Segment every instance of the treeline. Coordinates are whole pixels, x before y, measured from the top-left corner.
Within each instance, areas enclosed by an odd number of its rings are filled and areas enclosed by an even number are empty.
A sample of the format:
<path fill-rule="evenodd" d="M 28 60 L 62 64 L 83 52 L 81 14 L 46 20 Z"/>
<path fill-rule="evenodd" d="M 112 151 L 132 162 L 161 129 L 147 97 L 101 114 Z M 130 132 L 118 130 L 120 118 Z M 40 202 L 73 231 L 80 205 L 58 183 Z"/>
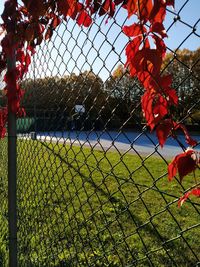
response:
<path fill-rule="evenodd" d="M 78 75 L 74 74 L 62 77 L 53 77 L 39 78 L 34 80 L 28 79 L 22 82 L 22 86 L 25 91 L 25 95 L 22 104 L 26 109 L 28 117 L 36 117 L 37 130 L 63 130 L 75 128 L 78 129 L 99 129 L 103 128 L 112 129 L 121 127 L 128 128 L 132 128 L 144 123 L 140 105 L 140 98 L 143 93 L 143 89 L 138 80 L 130 77 L 128 71 L 120 64 L 105 83 L 101 78 L 92 72 L 85 72 Z M 179 99 L 179 105 L 177 109 L 172 110 L 177 120 L 181 120 L 182 118 L 186 118 L 186 124 L 195 124 L 200 122 L 200 103 L 200 48 L 195 51 L 190 51 L 185 49 L 167 55 L 163 65 L 163 71 L 165 74 L 169 73 L 173 74 L 173 88 L 176 89 Z M 85 108 L 85 113 L 79 115 L 75 110 L 75 105 L 83 105 Z"/>
<path fill-rule="evenodd" d="M 92 72 L 87 72 L 87 71 L 78 75 L 72 74 L 61 78 L 55 77 L 48 77 L 41 79 L 23 81 L 22 87 L 25 88 L 25 95 L 22 104 L 25 108 L 29 117 L 37 117 L 37 128 L 47 130 L 63 130 L 72 128 L 81 129 L 101 129 L 105 127 L 109 129 L 118 128 L 124 123 L 126 128 L 130 128 L 137 124 L 136 117 L 141 118 L 141 110 L 135 107 L 140 105 L 139 95 L 136 99 L 132 92 L 136 90 L 137 83 L 134 78 L 129 78 L 125 87 L 129 85 L 129 89 L 126 88 L 122 95 L 116 94 L 115 90 L 121 83 L 112 77 L 108 81 L 104 83 L 100 77 Z M 80 114 L 76 112 L 75 107 L 77 105 L 83 105 L 85 109 L 85 113 Z M 137 88 L 137 92 L 143 93 Z M 128 91 L 132 94 L 130 96 Z"/>

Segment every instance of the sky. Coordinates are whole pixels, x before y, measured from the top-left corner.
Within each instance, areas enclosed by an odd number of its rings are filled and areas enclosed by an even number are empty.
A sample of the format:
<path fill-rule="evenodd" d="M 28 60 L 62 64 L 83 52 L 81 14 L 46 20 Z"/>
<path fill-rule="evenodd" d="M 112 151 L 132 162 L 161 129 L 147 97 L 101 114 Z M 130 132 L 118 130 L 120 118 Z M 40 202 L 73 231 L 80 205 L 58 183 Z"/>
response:
<path fill-rule="evenodd" d="M 57 76 L 61 76 L 69 74 L 73 72 L 77 74 L 86 70 L 92 70 L 104 80 L 106 80 L 119 63 L 125 63 L 125 47 L 128 40 L 126 36 L 121 31 L 121 24 L 130 25 L 135 19 L 126 20 L 126 13 L 124 9 L 120 9 L 114 19 L 110 19 L 106 25 L 104 18 L 98 18 L 92 26 L 88 29 L 79 27 L 71 19 L 66 23 L 61 25 L 53 36 L 50 42 L 42 43 L 34 60 L 35 66 L 30 69 L 29 73 L 29 77 L 33 77 L 34 74 L 36 77 Z M 199 18 L 200 4 L 200 0 L 175 0 L 175 11 L 170 7 L 166 17 L 165 28 L 167 29 L 168 37 L 165 41 L 169 51 L 186 48 L 192 50 L 197 49 L 200 45 L 200 23 Z M 2 13 L 4 1 L 0 0 L 0 14 Z M 179 14 L 180 19 L 174 23 L 175 14 Z M 195 34 L 192 32 L 193 26 L 196 29 Z"/>

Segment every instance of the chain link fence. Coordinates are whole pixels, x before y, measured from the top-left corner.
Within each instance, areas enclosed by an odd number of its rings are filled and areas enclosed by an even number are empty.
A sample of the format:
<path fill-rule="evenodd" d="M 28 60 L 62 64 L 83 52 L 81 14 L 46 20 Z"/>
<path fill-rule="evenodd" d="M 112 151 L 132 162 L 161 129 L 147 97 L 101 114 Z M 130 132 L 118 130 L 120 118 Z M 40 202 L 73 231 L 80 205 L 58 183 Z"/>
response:
<path fill-rule="evenodd" d="M 0 265 L 3 266 L 7 266 L 8 262 L 8 191 L 7 170 L 7 162 L 8 158 L 7 151 L 7 140 L 5 139 L 0 141 L 0 181 L 1 185 L 0 194 L 0 203 L 1 207 L 0 218 L 0 246 Z"/>
<path fill-rule="evenodd" d="M 123 66 L 125 61 L 124 49 L 128 40 L 120 29 L 127 21 L 122 7 L 108 23 L 104 17 L 97 19 L 89 29 L 79 27 L 70 19 L 63 21 L 48 42 L 42 42 L 35 55 L 29 73 L 22 83 L 26 93 L 22 104 L 26 108 L 27 117 L 18 119 L 17 160 L 18 256 L 19 267 L 60 266 L 160 266 L 200 266 L 199 240 L 200 236 L 200 199 L 190 199 L 181 210 L 177 206 L 178 199 L 186 189 L 193 185 L 193 175 L 188 176 L 181 185 L 177 178 L 170 184 L 167 179 L 167 164 L 173 156 L 182 151 L 180 145 L 185 146 L 183 135 L 178 136 L 178 142 L 170 138 L 165 149 L 160 148 L 154 133 L 149 133 L 142 116 L 140 101 L 143 89 L 135 78 L 131 78 Z M 179 121 L 183 121 L 198 139 L 200 116 L 199 110 L 200 52 L 198 48 L 200 33 L 199 28 L 200 20 L 197 14 L 192 14 L 199 4 L 193 0 L 177 1 L 175 11 L 170 8 L 167 12 L 166 28 L 169 36 L 166 59 L 163 66 L 163 73 L 174 73 L 174 87 L 178 93 L 180 105 L 174 113 Z M 7 187 L 7 147 L 6 140 L 2 140 L 0 154 L 1 212 L 0 219 L 1 243 L 0 258 L 2 267 L 8 265 Z M 198 179 L 199 173 L 198 169 L 196 173 Z"/>

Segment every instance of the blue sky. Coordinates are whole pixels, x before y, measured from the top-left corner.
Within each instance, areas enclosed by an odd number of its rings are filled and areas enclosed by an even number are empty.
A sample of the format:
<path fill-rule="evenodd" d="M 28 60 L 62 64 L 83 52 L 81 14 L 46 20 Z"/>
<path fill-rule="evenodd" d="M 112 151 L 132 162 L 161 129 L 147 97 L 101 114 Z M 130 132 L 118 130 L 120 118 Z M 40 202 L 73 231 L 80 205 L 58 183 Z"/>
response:
<path fill-rule="evenodd" d="M 60 26 L 56 33 L 53 36 L 50 42 L 42 44 L 35 59 L 36 66 L 35 71 L 35 75 L 38 77 L 42 77 L 54 75 L 63 76 L 71 73 L 72 72 L 78 73 L 81 71 L 92 69 L 96 73 L 98 73 L 103 80 L 107 79 L 109 75 L 120 62 L 125 62 L 124 48 L 128 40 L 120 30 L 120 25 L 126 23 L 126 25 L 130 24 L 133 20 L 126 20 L 126 13 L 122 8 L 117 14 L 114 20 L 112 19 L 106 24 L 102 18 L 97 19 L 90 29 L 84 29 L 79 27 L 71 20 Z M 168 37 L 165 42 L 170 50 L 173 50 L 186 48 L 192 50 L 197 49 L 200 45 L 200 38 L 196 35 L 200 35 L 200 22 L 197 23 L 200 17 L 200 0 L 175 0 L 175 13 L 179 13 L 180 21 L 178 21 L 172 25 L 175 15 L 172 13 L 174 12 L 170 7 L 166 19 L 165 26 L 168 31 Z M 4 0 L 0 2 L 0 13 L 2 13 Z M 196 34 L 192 33 L 192 29 L 188 25 L 196 28 Z M 30 78 L 34 74 L 30 70 Z"/>

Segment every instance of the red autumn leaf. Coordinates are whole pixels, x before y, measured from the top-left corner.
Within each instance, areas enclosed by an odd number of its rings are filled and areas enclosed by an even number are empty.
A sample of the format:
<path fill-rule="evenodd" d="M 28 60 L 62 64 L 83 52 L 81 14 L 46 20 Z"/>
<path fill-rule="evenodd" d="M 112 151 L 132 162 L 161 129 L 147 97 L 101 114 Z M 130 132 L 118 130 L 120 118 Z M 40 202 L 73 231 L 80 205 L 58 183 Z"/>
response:
<path fill-rule="evenodd" d="M 151 92 L 147 91 L 147 93 L 146 91 L 142 97 L 141 96 L 141 101 L 142 109 L 144 116 L 147 122 L 147 124 L 150 128 L 152 131 L 155 126 L 154 122 L 153 105 L 154 96 Z"/>
<path fill-rule="evenodd" d="M 166 5 L 169 6 L 173 6 L 174 8 L 174 4 L 175 0 L 166 0 Z"/>
<path fill-rule="evenodd" d="M 0 137 L 1 139 L 5 137 L 6 133 L 6 127 L 1 127 L 0 125 Z"/>
<path fill-rule="evenodd" d="M 162 23 L 158 22 L 155 22 L 155 24 L 154 22 L 150 28 L 150 32 L 154 32 L 157 33 L 163 38 L 167 37 L 166 31 Z"/>
<path fill-rule="evenodd" d="M 11 110 L 12 113 L 17 114 L 19 110 L 20 106 L 20 101 L 17 97 L 13 99 L 12 100 L 10 104 Z"/>
<path fill-rule="evenodd" d="M 45 29 L 44 25 L 43 25 L 40 23 L 36 23 L 35 26 L 35 31 L 38 36 L 42 34 L 43 33 Z"/>
<path fill-rule="evenodd" d="M 25 31 L 25 39 L 27 42 L 31 42 L 34 38 L 35 30 L 32 24 L 28 25 L 28 26 Z"/>
<path fill-rule="evenodd" d="M 156 95 L 158 96 L 154 98 L 155 103 L 154 106 L 153 111 L 155 118 L 156 121 L 158 121 L 162 118 L 168 113 L 167 108 L 168 107 L 167 100 L 160 94 L 158 95 Z"/>
<path fill-rule="evenodd" d="M 25 117 L 26 116 L 26 112 L 25 109 L 20 107 L 17 113 L 17 116 L 20 117 Z"/>
<path fill-rule="evenodd" d="M 178 207 L 181 207 L 186 200 L 187 200 L 190 195 L 194 195 L 195 196 L 200 197 L 200 188 L 194 188 L 194 189 L 186 193 L 179 199 L 178 203 Z"/>
<path fill-rule="evenodd" d="M 59 13 L 63 15 L 64 17 L 69 16 L 73 19 L 75 19 L 75 18 L 77 14 L 80 9 L 81 8 L 83 7 L 81 3 L 77 3 L 77 1 L 75 0 L 59 0 L 57 3 L 57 8 Z"/>
<path fill-rule="evenodd" d="M 140 35 L 141 35 L 147 32 L 146 28 L 142 25 L 137 23 L 135 23 L 129 26 L 125 26 L 123 27 L 123 31 L 126 35 L 130 37 L 134 37 Z"/>
<path fill-rule="evenodd" d="M 28 52 L 25 54 L 22 50 L 18 50 L 17 53 L 16 57 L 16 61 L 19 61 L 20 63 L 19 65 L 18 63 L 16 70 L 16 74 L 18 73 L 17 77 L 20 79 L 22 79 L 24 74 L 27 73 L 28 69 L 29 66 L 31 62 L 31 58 Z"/>
<path fill-rule="evenodd" d="M 172 82 L 172 75 L 170 74 L 168 75 L 162 76 L 160 80 L 162 88 L 167 89 L 167 88 L 171 88 Z"/>
<path fill-rule="evenodd" d="M 153 77 L 157 76 L 160 72 L 162 61 L 162 59 L 158 51 L 159 50 L 147 48 L 142 48 L 144 49 L 139 50 L 132 59 L 131 62 L 132 66 L 135 68 L 136 72 L 145 71 L 146 71 L 153 75 Z"/>
<path fill-rule="evenodd" d="M 25 61 L 25 65 L 28 70 L 28 66 L 29 66 L 31 62 L 31 58 L 29 54 L 27 53 L 26 52 Z"/>
<path fill-rule="evenodd" d="M 5 83 L 6 81 L 8 91 L 11 93 L 16 91 L 17 89 L 17 77 L 18 79 L 16 69 L 12 69 L 14 70 L 8 70 L 5 75 L 4 78 Z"/>
<path fill-rule="evenodd" d="M 170 75 L 163 76 L 157 75 L 157 76 L 153 78 L 150 80 L 149 81 L 148 87 L 149 89 L 153 89 L 154 91 L 162 93 L 165 97 L 168 102 L 169 105 L 177 105 L 178 103 L 178 98 L 176 90 L 175 90 L 171 88 L 172 80 L 172 76 Z"/>
<path fill-rule="evenodd" d="M 4 138 L 6 133 L 6 126 L 5 128 L 7 121 L 7 117 L 8 115 L 7 108 L 1 108 L 0 111 L 0 138 Z"/>
<path fill-rule="evenodd" d="M 166 2 L 158 0 L 154 0 L 154 4 L 149 17 L 150 22 L 157 22 L 162 23 L 164 21 L 166 14 Z"/>
<path fill-rule="evenodd" d="M 19 12 L 23 14 L 24 16 L 28 16 L 28 11 L 26 7 L 24 6 L 22 6 L 18 8 Z"/>
<path fill-rule="evenodd" d="M 184 125 L 179 123 L 180 124 L 176 124 L 176 130 L 179 129 L 180 129 L 184 132 L 185 136 L 185 139 L 187 143 L 191 146 L 192 146 L 192 147 L 197 145 L 197 141 L 192 138 L 187 130 L 187 129 Z"/>
<path fill-rule="evenodd" d="M 161 146 L 162 148 L 165 143 L 173 127 L 173 123 L 171 119 L 166 119 L 162 121 L 156 128 L 156 134 L 159 141 L 160 146 Z"/>
<path fill-rule="evenodd" d="M 130 41 L 126 47 L 125 52 L 126 50 L 127 62 L 128 62 L 132 60 L 132 58 L 133 60 L 137 52 L 138 51 L 141 44 L 142 40 L 141 36 L 139 36 Z"/>
<path fill-rule="evenodd" d="M 27 47 L 27 51 L 29 51 L 31 55 L 34 55 L 36 52 L 35 48 L 33 46 L 29 45 Z"/>
<path fill-rule="evenodd" d="M 16 7 L 17 5 L 17 1 L 4 1 L 4 7 L 5 5 L 3 13 L 1 16 L 4 22 L 7 21 L 8 21 L 9 16 L 10 17 L 12 17 L 13 14 L 15 14 Z"/>
<path fill-rule="evenodd" d="M 57 16 L 55 15 L 50 25 L 50 26 L 52 29 L 56 29 L 59 24 L 61 23 L 61 19 Z"/>
<path fill-rule="evenodd" d="M 165 89 L 164 92 L 169 102 L 169 104 L 178 105 L 178 98 L 176 90 L 172 89 Z"/>
<path fill-rule="evenodd" d="M 137 73 L 137 77 L 139 80 L 143 85 L 145 89 L 148 89 L 149 87 L 150 82 L 152 79 L 151 75 L 148 73 L 150 72 L 142 71 Z"/>
<path fill-rule="evenodd" d="M 78 2 L 74 3 L 76 4 L 69 4 L 71 5 L 69 10 L 68 11 L 68 16 L 69 16 L 74 20 L 75 20 L 78 14 L 82 11 L 83 11 L 83 4 Z"/>
<path fill-rule="evenodd" d="M 125 50 L 127 59 L 125 66 L 129 68 L 130 74 L 131 76 L 135 76 L 136 72 L 135 66 L 132 63 L 135 56 L 140 46 L 142 41 L 142 37 L 140 36 L 139 36 L 135 38 L 130 42 L 127 44 L 129 45 L 127 45 Z"/>
<path fill-rule="evenodd" d="M 43 16 L 44 16 L 47 10 L 47 6 L 46 5 L 43 1 L 44 0 L 30 0 L 25 2 L 27 9 L 32 16 L 37 19 L 38 17 Z"/>
<path fill-rule="evenodd" d="M 168 166 L 168 179 L 171 181 L 174 176 L 175 176 L 178 171 L 179 174 L 180 182 L 182 182 L 184 176 L 185 176 L 195 170 L 197 166 L 197 163 L 195 151 L 191 149 L 187 150 L 185 152 L 180 154 L 176 156 L 173 160 Z"/>
<path fill-rule="evenodd" d="M 109 12 L 110 5 L 110 1 L 113 1 L 111 0 L 105 0 L 101 6 L 100 10 L 99 11 L 99 16 L 101 16 Z"/>
<path fill-rule="evenodd" d="M 166 54 L 166 46 L 163 40 L 163 39 L 156 35 L 151 35 L 151 36 L 154 40 L 154 42 L 156 46 L 157 51 L 159 52 L 162 58 L 164 58 Z"/>
<path fill-rule="evenodd" d="M 138 12 L 138 18 L 141 20 L 147 21 L 149 17 L 153 6 L 152 1 L 153 0 L 138 0 L 136 1 L 138 10 L 137 14 Z"/>
<path fill-rule="evenodd" d="M 137 10 L 137 5 L 135 0 L 128 0 L 125 2 L 127 3 L 122 6 L 126 9 L 127 9 L 128 13 L 128 18 L 134 14 Z"/>
<path fill-rule="evenodd" d="M 46 32 L 45 35 L 45 40 L 51 39 L 51 38 L 53 34 L 53 29 L 50 27 L 49 27 Z"/>
<path fill-rule="evenodd" d="M 87 8 L 88 7 L 89 7 L 92 2 L 92 0 L 86 0 L 85 4 Z"/>
<path fill-rule="evenodd" d="M 59 13 L 65 16 L 67 16 L 69 8 L 70 8 L 68 0 L 60 0 L 58 1 L 57 2 L 57 8 Z"/>
<path fill-rule="evenodd" d="M 92 20 L 88 13 L 84 10 L 82 10 L 79 14 L 77 18 L 77 22 L 79 26 L 84 25 L 82 26 L 89 27 L 91 25 L 92 21 Z"/>
<path fill-rule="evenodd" d="M 200 197 L 200 188 L 195 188 L 191 191 L 191 195 L 192 193 L 195 197 L 196 196 Z"/>
<path fill-rule="evenodd" d="M 122 6 L 128 11 L 128 17 L 132 16 L 133 14 L 137 14 L 139 19 L 142 20 L 147 21 L 151 13 L 152 7 L 152 0 L 126 0 L 128 1 L 123 1 L 126 3 Z M 117 3 L 118 5 L 118 2 Z"/>
<path fill-rule="evenodd" d="M 152 90 L 147 90 L 141 99 L 142 108 L 144 116 L 147 122 L 147 125 L 151 128 L 149 129 L 153 130 L 155 126 L 159 123 L 168 112 L 168 106 L 167 101 L 161 94 L 157 94 Z"/>
<path fill-rule="evenodd" d="M 124 0 L 114 0 L 115 5 L 118 5 L 124 2 Z"/>
<path fill-rule="evenodd" d="M 96 0 L 98 1 L 92 1 L 92 4 L 89 9 L 91 14 L 91 15 L 98 12 L 98 11 L 101 7 L 101 2 L 103 1 L 100 0 Z"/>
<path fill-rule="evenodd" d="M 16 61 L 19 61 L 20 63 L 24 63 L 25 59 L 25 53 L 20 49 L 19 48 L 16 54 Z"/>
<path fill-rule="evenodd" d="M 177 166 L 176 157 L 168 166 L 168 178 L 170 182 L 177 173 Z"/>
<path fill-rule="evenodd" d="M 115 12 L 115 3 L 114 3 L 111 1 L 110 9 L 109 16 L 112 17 L 114 16 Z"/>
<path fill-rule="evenodd" d="M 14 50 L 16 47 L 16 45 L 14 41 L 14 34 L 12 33 L 7 33 L 9 34 L 5 34 L 7 35 L 2 39 L 1 44 L 3 51 L 6 55 L 6 56 L 11 57 L 13 56 Z"/>
<path fill-rule="evenodd" d="M 108 13 L 110 17 L 113 17 L 115 12 L 115 2 L 114 4 L 112 0 L 105 0 L 101 6 L 100 10 L 99 11 L 99 16 L 101 16 L 107 13 L 107 15 Z"/>
<path fill-rule="evenodd" d="M 157 14 L 154 16 L 153 21 L 156 22 L 160 22 L 160 23 L 164 21 L 166 14 L 166 8 L 162 6 L 161 6 Z"/>
<path fill-rule="evenodd" d="M 183 177 L 195 170 L 197 166 L 196 164 L 196 160 L 191 156 L 195 156 L 195 153 L 192 151 L 190 150 L 186 152 L 185 151 L 186 155 L 179 156 L 179 158 L 177 160 L 177 165 L 180 181 L 182 182 Z"/>

